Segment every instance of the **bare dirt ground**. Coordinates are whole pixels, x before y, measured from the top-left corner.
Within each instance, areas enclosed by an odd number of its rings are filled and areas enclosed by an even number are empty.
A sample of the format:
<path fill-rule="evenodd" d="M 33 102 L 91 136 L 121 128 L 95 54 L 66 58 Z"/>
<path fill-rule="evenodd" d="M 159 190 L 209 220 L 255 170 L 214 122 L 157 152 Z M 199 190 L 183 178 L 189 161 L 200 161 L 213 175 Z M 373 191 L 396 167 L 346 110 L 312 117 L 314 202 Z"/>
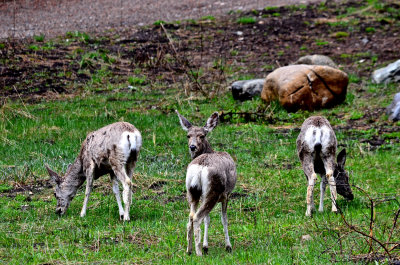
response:
<path fill-rule="evenodd" d="M 32 39 L 10 39 L 1 43 L 0 54 L 0 75 L 0 96 L 13 98 L 20 96 L 40 96 L 50 91 L 58 93 L 73 93 L 82 89 L 88 82 L 92 84 L 108 82 L 120 84 L 127 83 L 127 77 L 137 75 L 134 69 L 140 69 L 140 75 L 148 78 L 147 82 L 156 84 L 160 79 L 167 85 L 172 85 L 201 73 L 197 78 L 201 85 L 214 84 L 228 84 L 232 78 L 256 77 L 263 78 L 276 67 L 290 64 L 305 54 L 311 53 L 328 55 L 347 72 L 358 77 L 366 77 L 381 64 L 395 60 L 398 56 L 400 41 L 397 22 L 400 13 L 398 4 L 388 4 L 385 8 L 376 13 L 365 15 L 356 12 L 350 16 L 338 18 L 339 14 L 345 14 L 349 10 L 356 10 L 364 8 L 364 1 L 354 1 L 345 3 L 330 2 L 321 8 L 317 3 L 294 8 L 286 6 L 273 9 L 260 9 L 233 13 L 218 17 L 214 20 L 187 21 L 180 23 L 167 23 L 163 28 L 158 25 L 152 25 L 145 27 L 130 27 L 115 31 L 104 31 L 100 34 L 71 33 L 62 35 L 53 41 L 46 37 L 44 40 Z M 239 18 L 254 18 L 253 23 L 238 23 Z"/>
<path fill-rule="evenodd" d="M 72 0 L 0 0 L 0 38 L 23 38 L 43 34 L 49 37 L 63 34 L 68 31 L 100 32 L 112 28 L 140 26 L 150 24 L 158 20 L 171 21 L 186 19 L 196 19 L 208 15 L 220 15 L 225 14 L 231 10 L 244 10 L 259 9 L 269 6 L 278 6 L 319 2 L 319 0 L 228 0 L 222 1 L 206 0 L 186 0 L 182 1 L 170 0 L 148 0 L 144 1 L 134 0 L 98 0 L 94 1 Z"/>

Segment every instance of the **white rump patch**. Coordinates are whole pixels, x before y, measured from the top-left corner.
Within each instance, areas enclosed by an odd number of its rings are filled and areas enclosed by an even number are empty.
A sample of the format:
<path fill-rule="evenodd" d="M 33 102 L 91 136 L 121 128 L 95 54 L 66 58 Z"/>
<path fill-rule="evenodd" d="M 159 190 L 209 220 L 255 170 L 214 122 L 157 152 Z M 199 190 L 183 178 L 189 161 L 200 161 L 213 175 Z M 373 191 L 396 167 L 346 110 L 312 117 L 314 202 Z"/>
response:
<path fill-rule="evenodd" d="M 195 164 L 189 166 L 187 170 L 186 181 L 186 186 L 188 190 L 191 187 L 196 187 L 200 188 L 203 192 L 203 193 L 207 191 L 208 187 L 208 177 L 209 171 L 208 167 L 203 166 Z"/>
<path fill-rule="evenodd" d="M 119 147 L 120 147 L 126 159 L 128 159 L 132 150 L 139 152 L 142 145 L 142 139 L 141 135 L 139 131 L 131 132 L 126 131 L 121 134 L 121 138 L 119 143 Z"/>
<path fill-rule="evenodd" d="M 306 131 L 305 136 L 304 142 L 305 141 L 311 151 L 314 151 L 314 148 L 316 144 L 321 144 L 323 149 L 327 147 L 329 143 L 331 136 L 331 132 L 330 128 L 325 125 L 321 127 L 310 126 Z"/>

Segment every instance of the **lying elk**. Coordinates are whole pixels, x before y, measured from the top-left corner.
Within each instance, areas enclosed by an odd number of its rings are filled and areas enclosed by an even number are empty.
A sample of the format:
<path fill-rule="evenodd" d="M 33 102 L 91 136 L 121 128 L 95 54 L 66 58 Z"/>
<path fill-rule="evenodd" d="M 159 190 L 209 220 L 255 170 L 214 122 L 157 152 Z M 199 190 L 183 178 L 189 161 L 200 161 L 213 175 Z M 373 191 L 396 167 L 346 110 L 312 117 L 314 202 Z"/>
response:
<path fill-rule="evenodd" d="M 317 179 L 316 172 L 322 177 L 320 188 L 321 189 L 319 211 L 323 212 L 323 200 L 327 182 L 329 183 L 332 202 L 332 211 L 337 213 L 336 201 L 338 193 L 350 201 L 354 198 L 349 182 L 349 178 L 347 173 L 344 168 L 346 159 L 346 150 L 344 149 L 337 155 L 337 164 L 335 161 L 337 142 L 335 134 L 330 124 L 326 118 L 318 116 L 314 116 L 305 120 L 301 128 L 301 131 L 297 139 L 297 152 L 302 164 L 303 170 L 308 180 L 307 197 L 307 205 L 306 216 L 310 216 L 315 209 L 313 194 L 314 186 Z"/>
<path fill-rule="evenodd" d="M 56 213 L 62 215 L 66 212 L 79 187 L 86 181 L 86 189 L 84 201 L 80 216 L 83 217 L 86 215 L 87 204 L 92 188 L 94 179 L 109 173 L 113 184 L 113 191 L 115 194 L 119 209 L 120 219 L 126 221 L 130 220 L 129 211 L 132 198 L 131 183 L 131 178 L 142 143 L 142 138 L 140 133 L 132 124 L 125 122 L 117 122 L 104 127 L 96 131 L 89 133 L 82 144 L 80 153 L 73 164 L 69 166 L 64 177 L 61 177 L 46 166 L 52 180 L 55 184 L 55 196 L 57 200 L 57 204 Z M 125 208 L 122 207 L 118 181 L 123 185 L 123 199 Z"/>
<path fill-rule="evenodd" d="M 219 201 L 222 203 L 221 212 L 221 218 L 224 229 L 226 249 L 229 253 L 232 249 L 228 233 L 227 210 L 228 199 L 229 195 L 235 186 L 237 177 L 235 163 L 229 154 L 225 152 L 214 152 L 205 136 L 216 127 L 218 122 L 218 113 L 216 112 L 211 115 L 204 127 L 193 126 L 190 122 L 176 111 L 183 129 L 188 132 L 187 136 L 189 150 L 192 160 L 187 169 L 186 179 L 187 197 L 190 207 L 189 221 L 187 227 L 187 239 L 188 243 L 187 252 L 191 255 L 193 240 L 193 229 L 194 231 L 196 255 L 202 256 L 202 252 L 200 247 L 201 241 L 201 231 L 200 226 L 204 218 L 204 234 L 203 249 L 204 253 L 208 253 L 208 230 L 210 222 L 209 213 Z M 198 207 L 200 199 L 202 200 L 202 204 Z"/>

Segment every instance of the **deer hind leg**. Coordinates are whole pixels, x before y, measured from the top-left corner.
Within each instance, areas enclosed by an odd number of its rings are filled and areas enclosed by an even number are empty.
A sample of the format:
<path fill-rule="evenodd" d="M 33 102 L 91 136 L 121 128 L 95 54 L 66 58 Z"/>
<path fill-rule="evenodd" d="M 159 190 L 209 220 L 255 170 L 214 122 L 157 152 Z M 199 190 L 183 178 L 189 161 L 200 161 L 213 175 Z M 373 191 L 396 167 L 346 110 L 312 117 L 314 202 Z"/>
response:
<path fill-rule="evenodd" d="M 204 219 L 204 233 L 203 246 L 203 250 L 204 254 L 207 254 L 208 252 L 208 231 L 210 223 L 210 218 L 209 214 L 207 214 Z"/>
<path fill-rule="evenodd" d="M 320 197 L 319 212 L 323 212 L 324 206 L 323 202 L 326 188 L 327 182 L 327 180 L 325 176 L 322 176 L 320 186 Z"/>
<path fill-rule="evenodd" d="M 232 250 L 232 245 L 231 245 L 229 236 L 228 232 L 228 228 L 227 211 L 228 200 L 227 196 L 224 196 L 221 202 L 221 219 L 223 226 L 225 238 L 226 251 L 231 252 Z"/>
<path fill-rule="evenodd" d="M 312 215 L 312 211 L 315 210 L 313 195 L 315 183 L 317 179 L 317 176 L 314 170 L 313 158 L 312 158 L 311 154 L 309 155 L 305 155 L 303 161 L 302 160 L 303 170 L 304 172 L 307 177 L 308 181 L 307 193 L 306 197 L 307 205 L 306 216 L 310 216 Z"/>
<path fill-rule="evenodd" d="M 130 187 L 131 181 L 129 177 L 127 175 L 125 169 L 122 165 L 118 165 L 116 166 L 112 166 L 112 168 L 117 178 L 121 183 L 123 187 L 123 191 L 124 211 L 123 220 L 125 221 L 129 221 L 130 219 L 129 215 L 130 205 L 132 197 L 132 192 Z"/>
<path fill-rule="evenodd" d="M 200 256 L 202 255 L 201 248 L 201 230 L 200 226 L 203 220 L 210 212 L 214 207 L 219 200 L 220 196 L 220 193 L 209 191 L 207 195 L 205 197 L 200 207 L 193 217 L 193 225 L 195 241 L 195 245 L 196 255 Z"/>
<path fill-rule="evenodd" d="M 115 195 L 119 210 L 120 221 L 121 220 L 123 220 L 124 214 L 124 210 L 122 206 L 120 194 L 119 184 L 117 179 L 114 173 L 111 173 L 111 180 L 113 184 L 113 188 L 112 188 Z"/>
<path fill-rule="evenodd" d="M 328 157 L 322 158 L 324 165 L 326 173 L 326 178 L 328 182 L 330 189 L 331 198 L 332 202 L 332 212 L 337 212 L 337 206 L 336 201 L 337 197 L 336 184 L 333 174 L 333 170 L 335 163 L 335 158 L 334 156 L 330 156 Z"/>
<path fill-rule="evenodd" d="M 187 226 L 187 240 L 188 244 L 187 249 L 187 253 L 190 255 L 192 253 L 193 245 L 193 218 L 195 214 L 198 205 L 198 201 L 192 201 L 191 199 L 190 204 L 190 209 L 189 220 Z"/>
<path fill-rule="evenodd" d="M 88 202 L 93 184 L 94 176 L 94 165 L 93 161 L 92 161 L 85 171 L 86 179 L 86 187 L 85 196 L 82 209 L 80 215 L 82 217 L 84 217 L 86 215 L 87 207 Z"/>

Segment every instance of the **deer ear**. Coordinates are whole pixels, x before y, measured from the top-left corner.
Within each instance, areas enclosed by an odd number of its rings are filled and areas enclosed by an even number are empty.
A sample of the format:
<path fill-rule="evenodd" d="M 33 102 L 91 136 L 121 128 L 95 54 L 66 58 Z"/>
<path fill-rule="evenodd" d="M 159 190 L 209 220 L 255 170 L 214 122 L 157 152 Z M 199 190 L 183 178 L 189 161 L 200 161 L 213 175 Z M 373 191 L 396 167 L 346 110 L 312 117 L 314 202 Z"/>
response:
<path fill-rule="evenodd" d="M 176 110 L 176 112 L 179 118 L 180 123 L 183 129 L 183 130 L 188 131 L 192 126 L 192 124 Z"/>
<path fill-rule="evenodd" d="M 338 154 L 337 158 L 337 162 L 340 167 L 344 168 L 346 160 L 346 149 L 344 149 Z"/>
<path fill-rule="evenodd" d="M 207 121 L 206 126 L 205 124 L 204 129 L 208 132 L 212 131 L 216 126 L 217 126 L 219 117 L 218 112 L 214 112 Z"/>
<path fill-rule="evenodd" d="M 58 186 L 61 182 L 61 178 L 57 173 L 52 170 L 46 165 L 47 166 L 45 166 L 51 178 L 50 179 L 50 180 L 53 184 L 54 186 L 54 184 Z"/>

